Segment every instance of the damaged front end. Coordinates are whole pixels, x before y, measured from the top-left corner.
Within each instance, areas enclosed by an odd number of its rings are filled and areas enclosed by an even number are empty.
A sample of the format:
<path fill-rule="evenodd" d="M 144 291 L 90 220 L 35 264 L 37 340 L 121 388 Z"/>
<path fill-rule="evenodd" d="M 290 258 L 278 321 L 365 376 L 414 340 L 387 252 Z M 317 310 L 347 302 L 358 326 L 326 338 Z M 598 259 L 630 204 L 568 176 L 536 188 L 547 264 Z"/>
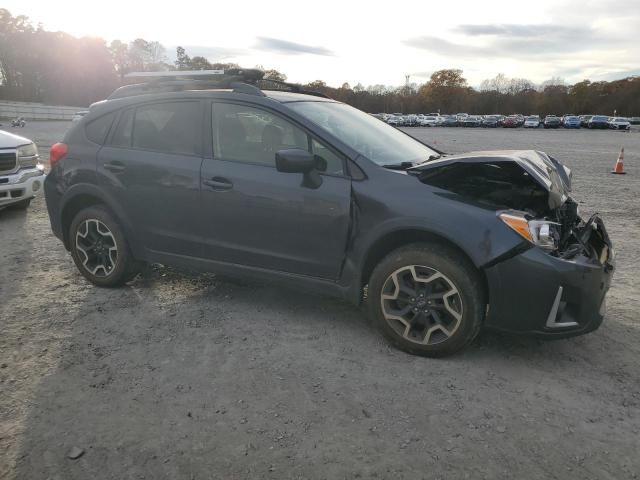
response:
<path fill-rule="evenodd" d="M 571 188 L 571 172 L 566 166 L 544 153 L 536 151 L 498 151 L 494 152 L 480 152 L 446 157 L 421 164 L 408 170 L 422 182 L 455 194 L 455 198 L 495 210 L 502 221 L 520 235 L 552 256 L 568 260 L 580 255 L 603 264 L 612 256 L 610 240 L 601 219 L 595 214 L 587 222 L 580 218 L 577 204 L 569 195 Z"/>

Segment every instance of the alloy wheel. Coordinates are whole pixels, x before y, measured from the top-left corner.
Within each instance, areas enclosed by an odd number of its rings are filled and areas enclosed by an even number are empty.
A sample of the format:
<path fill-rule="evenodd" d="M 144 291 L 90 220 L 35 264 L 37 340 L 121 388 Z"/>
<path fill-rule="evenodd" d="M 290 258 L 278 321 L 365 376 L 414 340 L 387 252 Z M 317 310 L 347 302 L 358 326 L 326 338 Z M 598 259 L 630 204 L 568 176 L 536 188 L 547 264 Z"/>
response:
<path fill-rule="evenodd" d="M 392 273 L 386 280 L 382 288 L 381 299 L 382 314 L 387 322 L 395 331 L 400 336 L 409 341 L 422 345 L 434 345 L 447 340 L 454 334 L 460 325 L 463 314 L 463 303 L 459 290 L 449 278 L 435 269 L 418 265 L 410 265 L 401 268 Z"/>
<path fill-rule="evenodd" d="M 101 221 L 94 219 L 86 219 L 77 228 L 75 241 L 78 254 L 83 266 L 91 274 L 100 277 L 107 277 L 115 270 L 118 254 L 117 244 L 114 236 L 107 226 Z"/>

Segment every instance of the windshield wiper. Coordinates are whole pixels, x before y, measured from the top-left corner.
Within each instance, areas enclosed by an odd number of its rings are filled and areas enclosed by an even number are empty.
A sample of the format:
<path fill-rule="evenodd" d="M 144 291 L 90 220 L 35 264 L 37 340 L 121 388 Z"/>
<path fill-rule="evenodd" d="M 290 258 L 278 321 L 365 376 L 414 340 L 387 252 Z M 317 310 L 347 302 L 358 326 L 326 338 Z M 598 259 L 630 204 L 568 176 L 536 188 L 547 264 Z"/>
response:
<path fill-rule="evenodd" d="M 414 162 L 406 161 L 394 164 L 383 164 L 382 167 L 390 169 L 402 170 L 410 168 L 433 160 L 437 160 L 443 156 L 439 154 L 434 155 L 430 155 L 427 159 L 420 162 Z"/>
<path fill-rule="evenodd" d="M 412 167 L 416 165 L 415 164 L 414 162 L 404 161 L 406 162 L 402 162 L 394 164 L 383 164 L 382 167 L 390 169 L 401 170 L 407 169 Z"/>

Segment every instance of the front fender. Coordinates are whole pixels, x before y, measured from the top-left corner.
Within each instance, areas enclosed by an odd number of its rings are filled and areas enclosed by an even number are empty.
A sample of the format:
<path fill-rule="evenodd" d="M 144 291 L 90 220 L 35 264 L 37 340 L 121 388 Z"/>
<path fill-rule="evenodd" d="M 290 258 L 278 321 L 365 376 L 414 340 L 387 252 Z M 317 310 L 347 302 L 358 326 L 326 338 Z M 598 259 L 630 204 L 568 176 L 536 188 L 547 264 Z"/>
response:
<path fill-rule="evenodd" d="M 523 239 L 499 219 L 496 211 L 463 201 L 460 197 L 421 184 L 419 188 L 405 188 L 411 185 L 413 179 L 400 177 L 404 188 L 389 188 L 390 195 L 380 195 L 379 191 L 371 192 L 363 185 L 356 193 L 353 233 L 350 240 L 340 284 L 350 287 L 352 299 L 359 301 L 360 288 L 364 282 L 372 260 L 377 261 L 390 250 L 403 244 L 429 240 L 435 238 L 451 245 L 463 253 L 477 269 L 481 270 L 486 266 L 498 263 L 523 250 Z"/>

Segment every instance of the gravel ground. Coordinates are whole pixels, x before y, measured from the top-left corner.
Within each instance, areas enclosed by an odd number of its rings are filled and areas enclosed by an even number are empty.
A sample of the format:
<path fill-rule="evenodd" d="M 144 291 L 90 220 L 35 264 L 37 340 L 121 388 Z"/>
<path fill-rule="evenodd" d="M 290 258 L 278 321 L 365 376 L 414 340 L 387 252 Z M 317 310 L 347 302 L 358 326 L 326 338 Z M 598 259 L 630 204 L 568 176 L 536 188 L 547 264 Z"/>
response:
<path fill-rule="evenodd" d="M 617 248 L 618 265 L 605 322 L 597 332 L 579 338 L 549 342 L 484 332 L 466 352 L 440 361 L 413 357 L 387 347 L 358 309 L 342 302 L 255 284 L 240 283 L 212 276 L 190 276 L 154 267 L 126 287 L 114 290 L 95 288 L 80 276 L 67 253 L 50 231 L 43 197 L 39 197 L 27 212 L 0 211 L 0 479 L 278 479 L 423 478 L 632 479 L 640 475 L 640 293 L 638 286 L 640 259 L 640 132 L 449 129 L 415 129 L 408 132 L 449 152 L 502 148 L 537 148 L 563 159 L 574 171 L 574 193 L 584 213 L 601 212 Z M 67 125 L 59 122 L 34 122 L 18 132 L 35 139 L 44 147 L 59 139 Z M 626 147 L 626 177 L 608 174 L 622 144 Z"/>

